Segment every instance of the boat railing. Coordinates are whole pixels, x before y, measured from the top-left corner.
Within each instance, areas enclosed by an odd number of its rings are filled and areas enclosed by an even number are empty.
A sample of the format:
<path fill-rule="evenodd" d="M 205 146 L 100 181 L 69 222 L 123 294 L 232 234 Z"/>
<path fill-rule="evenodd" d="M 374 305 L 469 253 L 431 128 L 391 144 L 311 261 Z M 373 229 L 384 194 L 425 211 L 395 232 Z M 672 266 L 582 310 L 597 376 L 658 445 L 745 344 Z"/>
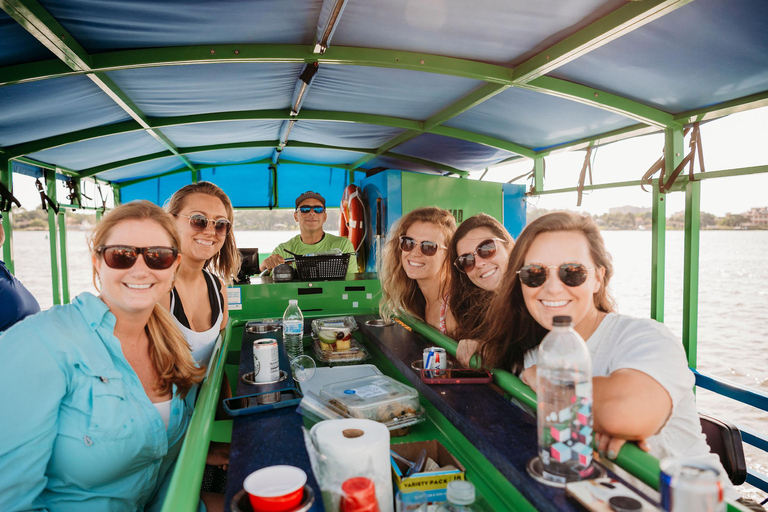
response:
<path fill-rule="evenodd" d="M 197 511 L 200 498 L 200 488 L 210 441 L 227 440 L 231 428 L 232 420 L 215 421 L 215 415 L 224 373 L 229 343 L 233 329 L 245 322 L 230 319 L 224 331 L 217 339 L 205 379 L 201 387 L 187 434 L 176 463 L 162 510 L 164 512 Z"/>
<path fill-rule="evenodd" d="M 624 444 L 615 460 L 615 464 L 655 490 L 659 489 L 660 472 L 658 459 L 631 443 Z M 756 407 L 764 411 L 768 410 L 768 395 L 752 391 L 746 388 L 725 382 L 692 369 L 696 377 L 697 386 L 707 389 L 749 405 Z M 536 393 L 517 377 L 508 371 L 493 368 L 494 383 L 519 402 L 535 411 L 537 404 Z M 401 320 L 410 328 L 444 349 L 455 357 L 458 343 L 427 324 L 407 315 L 401 315 Z M 768 451 L 768 438 L 750 429 L 740 427 L 743 441 L 764 451 Z M 765 491 L 766 476 L 749 468 L 746 482 Z M 740 510 L 735 505 L 729 503 L 728 511 Z M 476 356 L 473 356 L 472 365 L 476 363 Z"/>
<path fill-rule="evenodd" d="M 708 390 L 750 406 L 768 413 L 768 394 L 758 392 L 736 384 L 725 381 L 692 368 L 696 378 L 696 386 Z M 736 424 L 741 433 L 743 442 L 768 453 L 768 436 L 757 432 L 752 429 Z M 746 482 L 768 493 L 768 478 L 767 476 L 748 467 Z"/>
<path fill-rule="evenodd" d="M 658 489 L 660 472 L 658 459 L 643 451 L 634 444 L 626 443 L 620 451 L 615 461 L 617 465 L 654 489 Z M 535 411 L 537 406 L 537 400 L 536 393 L 516 376 L 507 371 L 499 369 L 493 369 L 494 383 L 507 393 L 525 405 Z M 451 338 L 441 333 L 427 324 L 404 314 L 400 319 L 412 329 L 442 348 L 455 357 L 458 343 Z"/>

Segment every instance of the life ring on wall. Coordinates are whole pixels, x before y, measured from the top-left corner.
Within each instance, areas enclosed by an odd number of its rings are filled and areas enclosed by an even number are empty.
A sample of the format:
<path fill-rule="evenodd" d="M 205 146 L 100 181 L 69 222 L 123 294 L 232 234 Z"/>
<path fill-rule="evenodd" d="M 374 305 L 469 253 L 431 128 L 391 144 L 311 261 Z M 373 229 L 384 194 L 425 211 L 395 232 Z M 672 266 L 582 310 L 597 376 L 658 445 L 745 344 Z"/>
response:
<path fill-rule="evenodd" d="M 341 202 L 340 230 L 340 235 L 348 238 L 357 253 L 361 249 L 366 230 L 365 223 L 364 204 L 361 196 L 362 192 L 358 186 L 352 184 L 346 187 Z"/>

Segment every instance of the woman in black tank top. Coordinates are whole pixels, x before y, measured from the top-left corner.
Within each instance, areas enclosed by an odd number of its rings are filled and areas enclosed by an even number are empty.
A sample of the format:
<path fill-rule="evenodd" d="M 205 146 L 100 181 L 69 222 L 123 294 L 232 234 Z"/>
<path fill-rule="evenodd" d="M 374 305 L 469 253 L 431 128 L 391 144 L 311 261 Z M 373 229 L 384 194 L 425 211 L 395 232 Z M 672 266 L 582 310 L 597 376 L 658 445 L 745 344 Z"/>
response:
<path fill-rule="evenodd" d="M 181 265 L 175 284 L 166 304 L 176 320 L 177 325 L 185 336 L 196 359 L 201 366 L 208 364 L 219 331 L 225 327 L 228 319 L 226 287 L 239 270 L 240 258 L 236 248 L 232 231 L 233 211 L 230 200 L 220 188 L 210 182 L 198 182 L 184 187 L 172 195 L 166 208 L 175 218 L 182 242 Z M 223 510 L 226 481 L 226 469 L 229 459 L 229 443 L 211 443 L 201 495 L 208 510 Z M 220 397 L 225 398 L 231 395 L 230 387 L 225 375 Z"/>

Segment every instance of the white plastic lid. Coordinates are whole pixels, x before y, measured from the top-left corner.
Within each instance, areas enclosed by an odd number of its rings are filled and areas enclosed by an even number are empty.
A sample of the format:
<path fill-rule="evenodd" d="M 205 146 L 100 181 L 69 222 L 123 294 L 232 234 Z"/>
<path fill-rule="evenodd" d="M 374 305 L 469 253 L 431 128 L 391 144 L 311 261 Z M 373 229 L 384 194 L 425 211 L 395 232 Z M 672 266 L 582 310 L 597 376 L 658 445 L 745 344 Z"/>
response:
<path fill-rule="evenodd" d="M 446 496 L 448 502 L 458 505 L 472 505 L 475 501 L 475 486 L 470 482 L 462 480 L 454 480 L 456 481 L 449 482 L 447 486 Z"/>
<path fill-rule="evenodd" d="M 296 305 L 298 304 L 298 300 L 296 299 L 290 299 L 289 301 L 289 305 Z"/>

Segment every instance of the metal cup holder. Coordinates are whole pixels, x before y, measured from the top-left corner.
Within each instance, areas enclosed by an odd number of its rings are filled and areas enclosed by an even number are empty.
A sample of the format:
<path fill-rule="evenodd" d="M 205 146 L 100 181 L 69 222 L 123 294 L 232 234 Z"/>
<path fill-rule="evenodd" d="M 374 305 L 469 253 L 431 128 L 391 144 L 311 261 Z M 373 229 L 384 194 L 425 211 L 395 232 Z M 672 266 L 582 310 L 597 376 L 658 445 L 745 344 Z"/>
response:
<path fill-rule="evenodd" d="M 270 389 L 279 388 L 281 383 L 287 379 L 287 373 L 280 369 L 278 380 L 263 383 L 255 381 L 255 372 L 249 372 L 242 375 L 240 380 L 245 384 L 257 387 L 261 391 L 269 391 Z M 257 396 L 257 403 L 262 404 L 276 403 L 280 401 L 280 392 L 278 391 L 274 393 L 267 393 Z"/>

